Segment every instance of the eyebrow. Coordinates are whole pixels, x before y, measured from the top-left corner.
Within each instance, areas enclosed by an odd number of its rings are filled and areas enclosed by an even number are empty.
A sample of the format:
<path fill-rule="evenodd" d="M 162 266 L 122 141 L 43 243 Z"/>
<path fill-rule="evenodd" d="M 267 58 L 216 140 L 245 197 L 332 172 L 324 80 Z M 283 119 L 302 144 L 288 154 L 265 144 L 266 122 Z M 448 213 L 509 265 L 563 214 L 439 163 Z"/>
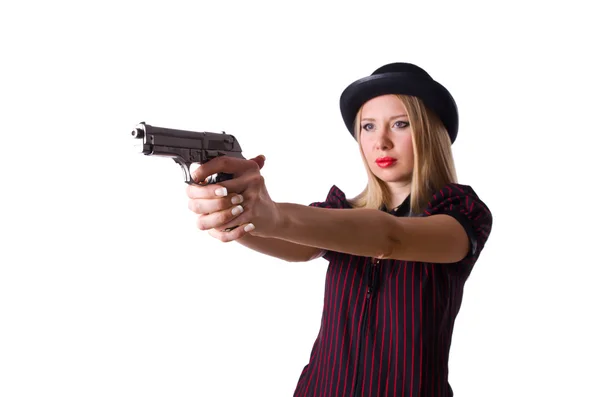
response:
<path fill-rule="evenodd" d="M 395 116 L 389 118 L 391 119 L 389 120 L 403 117 L 407 117 L 407 115 L 406 114 L 402 114 L 398 115 Z M 361 121 L 375 121 L 375 119 L 371 118 L 362 118 Z"/>

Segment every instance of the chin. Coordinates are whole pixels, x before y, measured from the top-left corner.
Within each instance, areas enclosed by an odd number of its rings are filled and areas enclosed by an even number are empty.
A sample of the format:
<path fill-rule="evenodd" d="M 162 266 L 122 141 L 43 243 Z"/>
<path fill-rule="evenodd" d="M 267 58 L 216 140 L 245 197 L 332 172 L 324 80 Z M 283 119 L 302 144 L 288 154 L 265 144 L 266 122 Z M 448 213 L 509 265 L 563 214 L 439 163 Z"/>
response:
<path fill-rule="evenodd" d="M 377 176 L 377 178 L 385 182 L 392 182 L 402 179 L 402 175 L 398 174 L 387 174 L 375 173 L 375 176 Z"/>
<path fill-rule="evenodd" d="M 387 183 L 408 181 L 412 180 L 412 173 L 402 172 L 397 171 L 391 172 L 380 172 L 383 170 L 379 169 L 377 170 L 372 170 L 373 174 L 382 181 Z"/>

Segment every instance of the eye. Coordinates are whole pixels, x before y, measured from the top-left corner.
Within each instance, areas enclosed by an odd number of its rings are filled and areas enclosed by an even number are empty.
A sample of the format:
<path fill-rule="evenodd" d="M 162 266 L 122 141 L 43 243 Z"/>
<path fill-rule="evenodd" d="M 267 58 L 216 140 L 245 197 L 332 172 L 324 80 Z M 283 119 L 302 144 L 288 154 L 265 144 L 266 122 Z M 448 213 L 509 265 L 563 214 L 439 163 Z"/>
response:
<path fill-rule="evenodd" d="M 366 123 L 362 125 L 362 129 L 368 131 L 372 130 L 374 127 L 372 123 Z"/>
<path fill-rule="evenodd" d="M 405 128 L 409 126 L 409 123 L 404 121 L 397 121 L 394 123 L 394 127 L 401 128 Z"/>

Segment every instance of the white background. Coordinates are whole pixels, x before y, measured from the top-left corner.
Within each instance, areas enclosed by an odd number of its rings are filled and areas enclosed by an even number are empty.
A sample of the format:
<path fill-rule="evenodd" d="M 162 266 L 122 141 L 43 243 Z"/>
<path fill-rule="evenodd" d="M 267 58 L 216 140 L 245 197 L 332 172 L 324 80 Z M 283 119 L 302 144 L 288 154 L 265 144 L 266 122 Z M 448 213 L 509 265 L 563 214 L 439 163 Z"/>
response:
<path fill-rule="evenodd" d="M 582 2 L 465 3 L 414 5 L 421 2 L 276 2 L 37 2 L 5 2 L 0 8 L 1 259 L 0 268 L 0 396 L 291 396 L 320 326 L 326 262 L 322 259 L 306 263 L 289 263 L 255 253 L 235 243 L 223 244 L 195 227 L 195 215 L 188 210 L 181 170 L 172 160 L 146 157 L 134 152 L 130 129 L 142 120 L 155 126 L 230 133 L 239 139 L 246 157 L 267 155 L 263 174 L 273 199 L 306 204 L 323 200 L 333 183 L 353 197 L 367 181 L 354 141 L 345 129 L 338 108 L 339 95 L 348 84 L 388 62 L 407 61 L 422 66 L 453 93 L 460 110 L 460 130 L 453 150 L 461 183 L 472 186 L 494 214 L 493 232 L 467 284 L 453 339 L 449 380 L 457 396 L 599 396 L 598 257 L 598 100 L 599 78 L 597 14 Z"/>

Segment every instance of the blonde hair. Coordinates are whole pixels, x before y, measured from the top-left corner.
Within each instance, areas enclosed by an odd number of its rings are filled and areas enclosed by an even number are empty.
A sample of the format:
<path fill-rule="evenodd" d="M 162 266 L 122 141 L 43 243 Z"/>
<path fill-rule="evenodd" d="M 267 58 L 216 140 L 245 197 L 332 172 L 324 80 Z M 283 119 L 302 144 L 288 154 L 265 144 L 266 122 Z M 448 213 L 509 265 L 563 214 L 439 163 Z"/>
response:
<path fill-rule="evenodd" d="M 434 193 L 448 183 L 456 183 L 457 179 L 455 166 L 451 148 L 451 142 L 446 129 L 436 114 L 426 107 L 420 99 L 413 96 L 397 95 L 406 108 L 409 122 L 412 128 L 412 140 L 414 159 L 410 193 L 410 211 L 408 216 L 416 216 L 422 213 Z M 368 181 L 367 185 L 361 193 L 348 201 L 353 208 L 363 208 L 380 209 L 384 204 L 389 210 L 392 197 L 385 183 L 375 175 L 370 169 L 360 144 L 362 106 L 356 114 L 354 135 L 367 173 Z"/>

